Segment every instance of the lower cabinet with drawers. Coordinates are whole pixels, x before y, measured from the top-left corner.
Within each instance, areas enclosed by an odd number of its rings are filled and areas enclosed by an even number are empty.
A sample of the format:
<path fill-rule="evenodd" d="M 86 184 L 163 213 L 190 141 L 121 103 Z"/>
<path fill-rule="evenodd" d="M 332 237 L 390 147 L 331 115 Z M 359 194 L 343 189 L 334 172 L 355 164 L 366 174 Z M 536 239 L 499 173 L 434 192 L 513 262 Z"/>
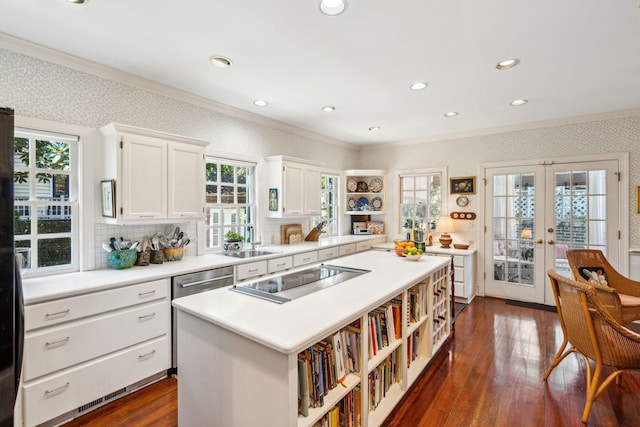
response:
<path fill-rule="evenodd" d="M 25 343 L 22 399 L 23 421 L 25 426 L 58 424 L 81 414 L 108 401 L 121 396 L 145 383 L 166 375 L 171 364 L 170 303 L 170 279 L 162 279 L 143 283 L 25 306 Z"/>
<path fill-rule="evenodd" d="M 455 300 L 458 302 L 468 303 L 474 298 L 475 294 L 476 254 L 476 249 L 470 249 L 465 250 L 459 249 L 448 249 L 436 247 L 427 247 L 425 253 L 429 255 L 444 256 L 452 256 L 454 267 L 454 290 Z"/>

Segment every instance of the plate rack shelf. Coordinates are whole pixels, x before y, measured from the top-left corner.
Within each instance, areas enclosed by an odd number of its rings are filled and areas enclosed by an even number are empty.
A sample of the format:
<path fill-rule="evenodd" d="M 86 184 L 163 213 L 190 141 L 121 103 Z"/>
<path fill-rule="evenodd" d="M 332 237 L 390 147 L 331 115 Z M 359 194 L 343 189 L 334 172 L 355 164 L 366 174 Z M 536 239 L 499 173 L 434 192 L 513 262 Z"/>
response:
<path fill-rule="evenodd" d="M 361 170 L 349 170 L 345 171 L 345 191 L 346 197 L 345 204 L 346 208 L 345 213 L 349 215 L 381 215 L 385 213 L 385 170 L 372 170 L 363 169 Z"/>

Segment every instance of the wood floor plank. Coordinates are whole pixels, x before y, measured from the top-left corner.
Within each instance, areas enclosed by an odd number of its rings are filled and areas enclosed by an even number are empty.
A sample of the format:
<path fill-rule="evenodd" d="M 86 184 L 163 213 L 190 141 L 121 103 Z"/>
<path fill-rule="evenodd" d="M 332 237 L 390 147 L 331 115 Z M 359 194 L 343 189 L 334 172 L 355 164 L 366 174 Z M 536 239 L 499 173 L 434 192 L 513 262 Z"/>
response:
<path fill-rule="evenodd" d="M 563 339 L 556 313 L 505 304 L 504 300 L 479 297 L 463 310 L 456 321 L 455 338 L 434 358 L 426 371 L 414 384 L 394 411 L 384 422 L 383 427 L 494 427 L 552 427 L 583 426 L 580 420 L 585 401 L 585 379 L 584 362 L 575 355 L 570 355 L 555 368 L 546 382 L 541 379 Z M 65 425 L 65 427 L 89 426 L 93 427 L 132 426 L 137 427 L 150 426 L 173 427 L 177 425 L 177 382 L 175 378 L 168 378 L 89 413 Z M 620 384 L 611 384 L 595 401 L 588 425 L 593 427 L 640 426 L 640 373 L 627 373 L 622 375 Z"/>

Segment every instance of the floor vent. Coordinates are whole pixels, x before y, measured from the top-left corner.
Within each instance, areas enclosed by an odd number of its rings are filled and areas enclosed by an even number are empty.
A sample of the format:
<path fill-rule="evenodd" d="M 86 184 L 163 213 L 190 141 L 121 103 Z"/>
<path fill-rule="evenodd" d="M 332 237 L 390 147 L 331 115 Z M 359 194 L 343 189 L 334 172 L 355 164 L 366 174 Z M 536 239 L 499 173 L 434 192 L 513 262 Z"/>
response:
<path fill-rule="evenodd" d="M 85 412 L 93 409 L 99 406 L 101 406 L 119 397 L 124 394 L 128 394 L 127 388 L 123 388 L 81 406 L 77 408 L 75 412 L 77 417 Z"/>

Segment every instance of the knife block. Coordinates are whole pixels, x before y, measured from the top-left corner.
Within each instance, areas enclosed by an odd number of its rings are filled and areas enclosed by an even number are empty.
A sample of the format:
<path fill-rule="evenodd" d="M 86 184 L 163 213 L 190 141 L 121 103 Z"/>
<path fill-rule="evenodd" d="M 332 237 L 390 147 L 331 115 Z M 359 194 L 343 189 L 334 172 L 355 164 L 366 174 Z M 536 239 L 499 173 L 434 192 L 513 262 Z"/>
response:
<path fill-rule="evenodd" d="M 314 227 L 305 238 L 305 241 L 318 241 L 319 237 L 321 233 Z"/>

